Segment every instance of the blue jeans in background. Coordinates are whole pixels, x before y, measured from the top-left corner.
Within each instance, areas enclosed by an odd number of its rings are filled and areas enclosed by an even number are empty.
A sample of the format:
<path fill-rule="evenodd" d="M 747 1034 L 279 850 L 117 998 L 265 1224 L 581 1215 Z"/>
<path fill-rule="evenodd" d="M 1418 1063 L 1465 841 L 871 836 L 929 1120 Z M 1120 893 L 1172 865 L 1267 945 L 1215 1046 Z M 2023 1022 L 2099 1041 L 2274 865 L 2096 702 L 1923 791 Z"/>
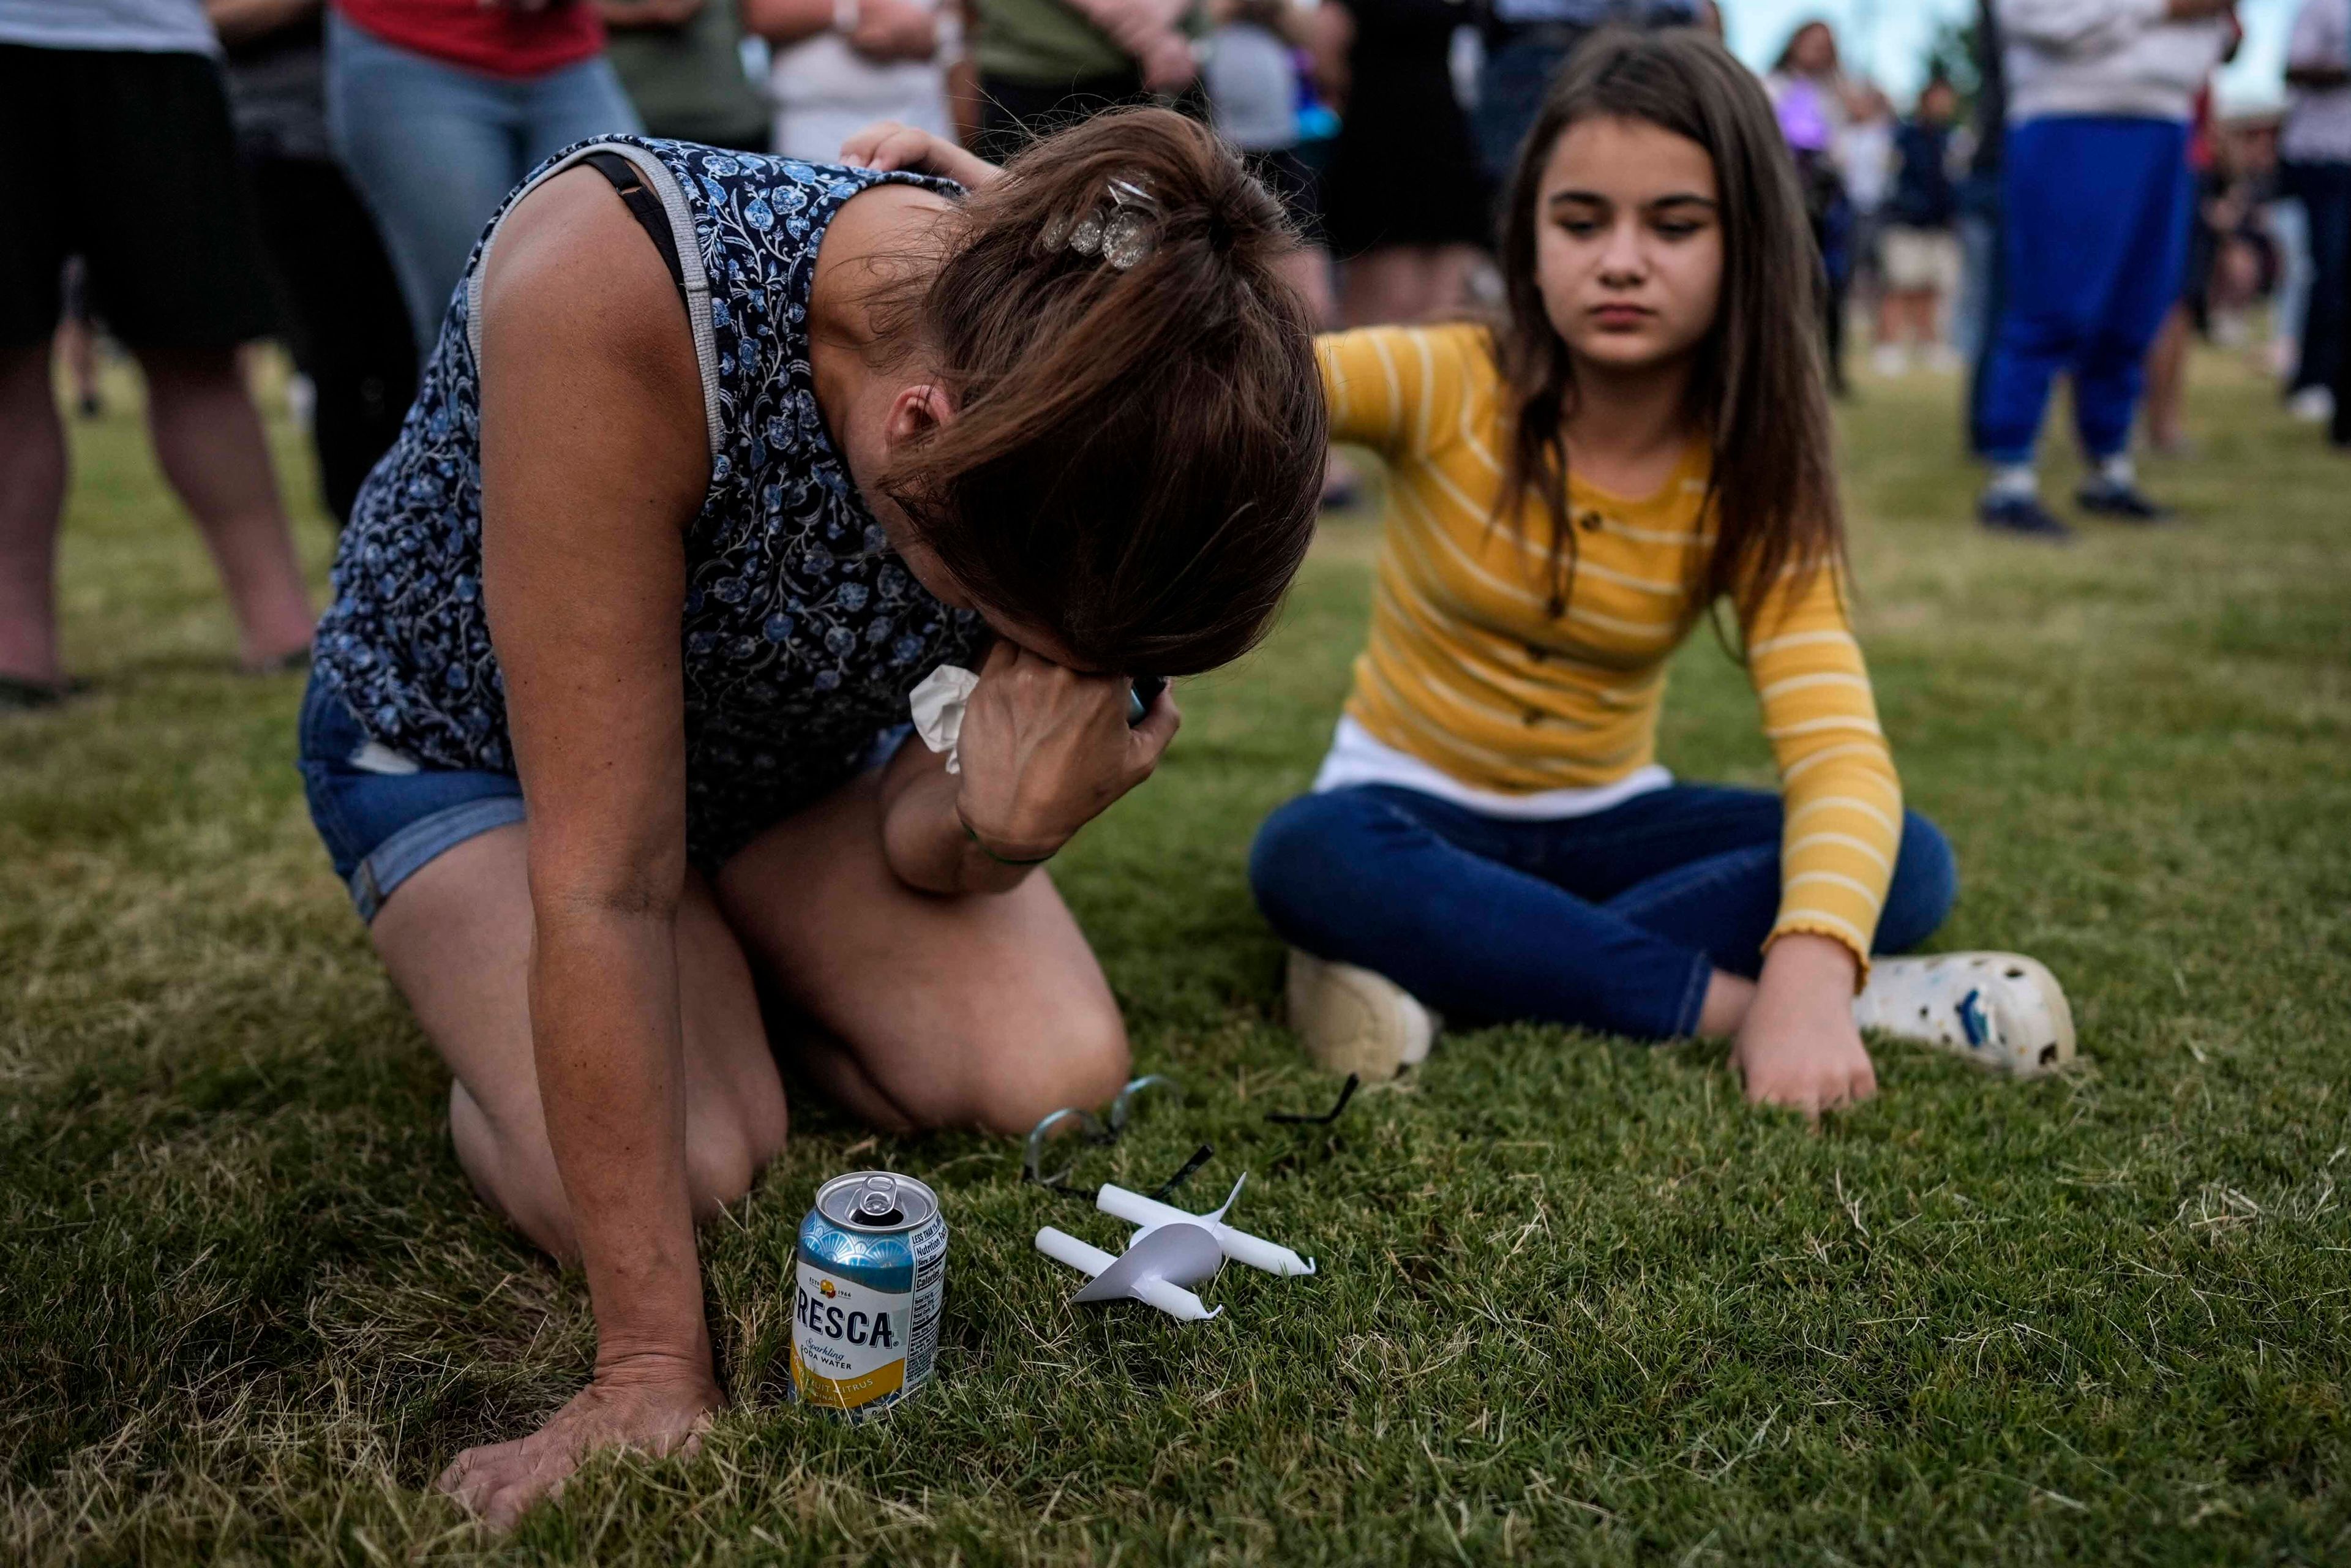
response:
<path fill-rule="evenodd" d="M 2285 390 L 2297 391 L 2299 346 L 2304 332 L 2311 297 L 2312 262 L 2307 211 L 2298 196 L 2281 194 L 2262 206 L 2262 220 L 2274 242 L 2278 257 L 2278 277 L 2271 302 L 2273 335 L 2296 344 L 2297 364 L 2286 368 Z"/>
<path fill-rule="evenodd" d="M 642 123 L 611 66 L 601 56 L 534 78 L 507 79 L 448 65 L 379 39 L 329 10 L 327 20 L 328 121 L 335 151 L 377 221 L 401 286 L 422 357 L 428 356 L 474 246 L 500 203 L 537 165 L 566 147 L 599 135 L 642 132 Z"/>
<path fill-rule="evenodd" d="M 2332 386 L 2335 380 L 2346 330 L 2346 312 L 2351 302 L 2351 163 L 2287 163 L 2282 167 L 2284 192 L 2299 199 L 2304 212 L 2310 281 L 2301 319 L 2283 317 L 2289 330 L 2298 333 L 2300 360 L 2290 391 Z"/>
<path fill-rule="evenodd" d="M 2143 382 L 2142 363 L 2155 335 L 2179 295 L 2192 198 L 2184 123 L 2154 118 L 2052 116 L 2011 128 L 2004 146 L 2002 297 L 1977 408 L 1978 440 L 1983 456 L 2000 465 L 2031 462 L 2056 375 L 2069 374 L 2080 442 L 2094 463 L 2126 451 Z"/>
<path fill-rule="evenodd" d="M 1951 307 L 1949 330 L 1953 350 L 1968 368 L 1965 414 L 1969 449 L 1974 456 L 1982 454 L 1981 406 L 1993 327 L 2001 303 L 2000 180 L 1997 172 L 1970 173 L 1959 183 L 1959 208 L 1955 226 L 1962 255 L 1960 287 Z"/>
<path fill-rule="evenodd" d="M 1250 857 L 1251 887 L 1270 924 L 1292 946 L 1381 973 L 1456 1023 L 1532 1019 L 1655 1040 L 1693 1034 L 1712 971 L 1755 976 L 1781 901 L 1782 800 L 1769 791 L 1688 784 L 1660 789 L 1591 816 L 1541 821 L 1498 819 L 1406 789 L 1373 785 L 1306 795 L 1281 806 L 1260 829 Z M 1877 951 L 1901 952 L 1925 940 L 1942 924 L 1957 894 L 1957 871 L 1949 843 L 1931 821 L 1908 812 L 1876 938 Z"/>

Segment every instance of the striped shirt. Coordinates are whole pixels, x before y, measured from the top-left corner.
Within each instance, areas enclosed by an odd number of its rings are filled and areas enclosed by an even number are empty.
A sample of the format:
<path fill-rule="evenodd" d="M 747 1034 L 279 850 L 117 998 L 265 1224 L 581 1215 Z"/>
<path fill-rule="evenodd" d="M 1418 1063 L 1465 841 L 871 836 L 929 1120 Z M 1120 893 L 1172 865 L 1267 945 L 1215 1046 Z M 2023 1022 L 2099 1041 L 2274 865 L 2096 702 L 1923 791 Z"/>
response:
<path fill-rule="evenodd" d="M 1612 496 L 1570 477 L 1570 515 L 1577 534 L 1577 563 L 1564 614 L 1549 614 L 1545 511 L 1531 500 L 1525 543 L 1492 518 L 1507 439 L 1499 378 L 1482 327 L 1451 326 L 1331 333 L 1318 342 L 1334 440 L 1368 445 L 1384 455 L 1391 469 L 1368 646 L 1357 661 L 1346 714 L 1373 737 L 1473 789 L 1504 795 L 1608 787 L 1653 764 L 1667 659 L 1704 612 L 1687 586 L 1712 544 L 1704 448 L 1695 445 L 1660 492 L 1638 501 Z M 1843 941 L 1865 967 L 1900 838 L 1902 790 L 1877 719 L 1869 679 L 1834 575 L 1822 570 L 1770 597 L 1740 631 L 1785 801 L 1782 901 L 1771 936 L 1803 931 Z"/>

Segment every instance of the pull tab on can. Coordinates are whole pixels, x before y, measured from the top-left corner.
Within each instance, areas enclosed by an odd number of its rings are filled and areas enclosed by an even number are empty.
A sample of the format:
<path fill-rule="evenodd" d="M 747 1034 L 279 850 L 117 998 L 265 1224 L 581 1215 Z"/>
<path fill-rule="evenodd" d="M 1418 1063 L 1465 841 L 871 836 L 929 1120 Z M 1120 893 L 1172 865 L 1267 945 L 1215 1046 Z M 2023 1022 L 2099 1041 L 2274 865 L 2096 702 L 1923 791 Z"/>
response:
<path fill-rule="evenodd" d="M 894 1227 L 904 1218 L 900 1207 L 897 1179 L 894 1176 L 876 1174 L 863 1178 L 853 1204 L 851 1223 L 878 1228 Z"/>

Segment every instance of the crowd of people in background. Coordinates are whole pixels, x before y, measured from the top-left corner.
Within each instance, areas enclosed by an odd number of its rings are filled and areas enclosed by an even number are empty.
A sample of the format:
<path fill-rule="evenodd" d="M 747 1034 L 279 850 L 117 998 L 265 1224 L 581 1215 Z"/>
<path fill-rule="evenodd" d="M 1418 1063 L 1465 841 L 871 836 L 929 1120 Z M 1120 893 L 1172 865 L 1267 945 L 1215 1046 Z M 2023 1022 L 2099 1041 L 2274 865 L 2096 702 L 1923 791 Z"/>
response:
<path fill-rule="evenodd" d="M 2011 952 L 1909 956 L 1954 907 L 1959 859 L 1905 797 L 1851 615 L 1831 402 L 1852 359 L 1886 376 L 1967 370 L 1968 440 L 1989 471 L 1978 519 L 2007 539 L 2069 537 L 2041 495 L 2052 387 L 2070 382 L 2085 514 L 2137 526 L 2163 518 L 2132 461 L 2142 439 L 2177 449 L 2186 344 L 2229 338 L 2266 293 L 2295 343 L 2281 399 L 2348 444 L 2351 0 L 2302 0 L 2281 132 L 2215 120 L 2210 79 L 2239 39 L 2232 0 L 1979 0 L 1973 48 L 1898 105 L 1807 19 L 1760 76 L 1725 49 L 1709 0 L 0 0 L 0 707 L 60 700 L 54 560 L 69 460 L 54 368 L 61 334 L 78 402 L 103 400 L 89 347 L 100 331 L 138 361 L 156 456 L 214 551 L 256 674 L 309 666 L 294 747 L 321 848 L 448 1071 L 452 1146 L 479 1194 L 545 1252 L 582 1264 L 601 1340 L 592 1382 L 529 1436 L 459 1454 L 438 1485 L 503 1527 L 603 1447 L 675 1452 L 722 1404 L 694 1227 L 744 1195 L 787 1134 L 779 1053 L 873 1127 L 1026 1129 L 1112 1098 L 1133 1071 L 1123 1014 L 1081 929 L 1042 867 L 1155 767 L 1182 717 L 1168 680 L 1221 669 L 1259 643 L 1345 474 L 1330 442 L 1377 453 L 1387 474 L 1367 639 L 1314 785 L 1266 821 L 1250 856 L 1250 890 L 1289 955 L 1287 1019 L 1323 1067 L 1383 1077 L 1423 1058 L 1445 1023 L 1530 1020 L 1644 1038 L 1727 1037 L 1748 1098 L 1818 1116 L 1877 1092 L 1865 1029 L 2036 1076 L 2073 1057 L 2071 1005 L 2045 965 Z M 1677 780 L 1656 757 L 1667 660 L 1724 612 L 1781 778 L 1778 791 Z M 289 350 L 340 544 L 325 616 L 316 618 L 256 405 L 254 340 Z"/>
<path fill-rule="evenodd" d="M 1307 240 L 1290 274 L 1323 327 L 1428 320 L 1493 307 L 1496 188 L 1550 79 L 1600 26 L 1723 28 L 1710 0 L 0 0 L 0 122 L 49 153 L 10 161 L 0 390 L 0 703 L 34 706 L 62 695 L 50 585 L 68 455 L 50 378 L 54 345 L 86 411 L 99 407 L 94 325 L 137 361 L 160 464 L 214 551 L 255 670 L 301 658 L 311 613 L 240 346 L 266 335 L 287 348 L 327 510 L 339 520 L 400 425 L 465 260 L 494 209 L 536 164 L 585 137 L 631 131 L 824 162 L 860 125 L 893 119 L 1003 160 L 1040 131 L 1114 104 L 1168 103 L 1212 122 L 1293 212 Z M 2076 497 L 2086 511 L 2142 522 L 2166 515 L 2138 486 L 2133 450 L 2182 451 L 2181 388 L 2191 339 L 2243 344 L 2264 301 L 2284 407 L 2351 445 L 2344 343 L 2351 314 L 2351 0 L 2302 0 L 2291 22 L 2283 115 L 2216 117 L 2210 79 L 2239 38 L 2232 0 L 1978 0 L 1970 57 L 1941 57 L 1906 105 L 1844 63 L 1829 20 L 1792 28 L 1765 80 L 1799 173 L 1826 285 L 1822 324 L 1833 388 L 1845 391 L 1849 327 L 1863 326 L 1876 375 L 1970 371 L 1969 442 L 1991 471 L 1979 515 L 1990 528 L 2056 539 L 2071 530 L 2042 503 L 2035 465 L 2051 383 L 2068 379 L 2089 478 Z M 135 200 L 107 171 L 140 169 Z"/>

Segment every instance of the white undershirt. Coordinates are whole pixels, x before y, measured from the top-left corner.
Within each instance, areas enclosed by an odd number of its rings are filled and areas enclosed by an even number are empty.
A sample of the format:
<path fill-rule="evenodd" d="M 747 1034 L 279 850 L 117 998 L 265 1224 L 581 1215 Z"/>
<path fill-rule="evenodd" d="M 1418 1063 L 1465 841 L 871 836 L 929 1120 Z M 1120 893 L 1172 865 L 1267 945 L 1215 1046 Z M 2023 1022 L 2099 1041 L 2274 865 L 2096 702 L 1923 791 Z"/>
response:
<path fill-rule="evenodd" d="M 1317 793 L 1362 785 L 1382 785 L 1412 789 L 1489 816 L 1518 820 L 1551 820 L 1582 817 L 1607 810 L 1640 795 L 1672 785 L 1673 776 L 1664 766 L 1652 763 L 1611 784 L 1591 788 L 1566 788 L 1525 794 L 1503 794 L 1468 787 L 1427 763 L 1380 742 L 1351 716 L 1342 716 L 1311 790 Z"/>

